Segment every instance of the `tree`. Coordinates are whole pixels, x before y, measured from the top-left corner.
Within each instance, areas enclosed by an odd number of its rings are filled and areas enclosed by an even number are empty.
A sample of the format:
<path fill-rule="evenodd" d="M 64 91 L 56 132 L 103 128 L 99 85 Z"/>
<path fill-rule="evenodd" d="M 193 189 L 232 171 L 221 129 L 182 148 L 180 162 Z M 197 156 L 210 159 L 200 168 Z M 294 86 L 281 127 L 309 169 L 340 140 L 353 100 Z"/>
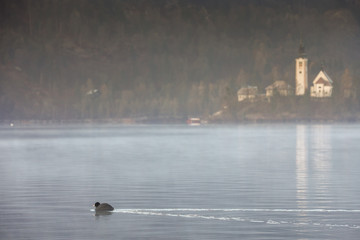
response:
<path fill-rule="evenodd" d="M 355 96 L 355 90 L 353 84 L 353 78 L 351 73 L 350 72 L 349 68 L 345 68 L 344 72 L 341 77 L 341 87 L 340 85 L 341 92 L 341 96 L 344 98 L 354 98 Z"/>

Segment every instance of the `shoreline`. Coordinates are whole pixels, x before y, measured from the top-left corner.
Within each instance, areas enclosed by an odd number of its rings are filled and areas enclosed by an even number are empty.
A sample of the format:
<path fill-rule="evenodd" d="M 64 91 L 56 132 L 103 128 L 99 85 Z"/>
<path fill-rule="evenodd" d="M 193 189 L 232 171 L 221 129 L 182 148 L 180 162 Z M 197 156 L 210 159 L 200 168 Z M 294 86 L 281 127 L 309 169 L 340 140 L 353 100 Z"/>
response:
<path fill-rule="evenodd" d="M 21 127 L 32 126 L 80 126 L 89 126 L 93 125 L 106 126 L 152 125 L 188 125 L 185 118 L 177 119 L 168 119 L 170 118 L 162 119 L 135 119 L 130 118 L 122 119 L 117 119 L 82 119 L 60 120 L 41 120 L 37 119 L 25 120 L 0 120 L 0 127 L 10 127 L 8 128 L 23 126 Z M 259 124 L 360 124 L 360 119 L 332 119 L 268 119 L 260 118 L 262 119 L 240 120 L 215 120 L 217 121 L 207 120 L 201 124 L 202 126 L 207 125 L 236 125 Z"/>

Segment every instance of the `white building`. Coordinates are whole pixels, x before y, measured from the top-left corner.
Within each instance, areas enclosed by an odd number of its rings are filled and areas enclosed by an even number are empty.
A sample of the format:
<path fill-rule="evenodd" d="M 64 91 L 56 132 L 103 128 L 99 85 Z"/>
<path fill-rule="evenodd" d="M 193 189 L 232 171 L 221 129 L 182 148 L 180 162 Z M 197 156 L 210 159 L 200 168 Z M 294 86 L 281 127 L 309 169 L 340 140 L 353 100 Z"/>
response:
<path fill-rule="evenodd" d="M 238 97 L 238 102 L 240 102 L 246 100 L 250 101 L 251 102 L 255 101 L 256 98 L 258 94 L 258 87 L 256 86 L 246 86 L 248 87 L 243 87 L 239 89 L 237 93 Z"/>
<path fill-rule="evenodd" d="M 296 58 L 295 77 L 296 81 L 295 94 L 299 96 L 300 95 L 304 95 L 306 92 L 308 88 L 308 60 L 305 53 L 305 49 L 301 41 L 299 48 L 299 56 L 300 57 Z"/>
<path fill-rule="evenodd" d="M 265 88 L 266 90 L 266 97 L 271 97 L 275 95 L 273 94 L 278 94 L 281 96 L 288 96 L 293 95 L 293 88 L 288 84 L 284 81 L 277 80 L 279 81 L 276 81 L 272 84 Z"/>
<path fill-rule="evenodd" d="M 321 70 L 317 76 L 315 78 L 313 82 L 313 86 L 311 86 L 310 93 L 311 97 L 320 97 L 318 98 L 327 97 L 331 97 L 332 93 L 333 86 L 333 82 L 331 79 L 324 70 Z"/>

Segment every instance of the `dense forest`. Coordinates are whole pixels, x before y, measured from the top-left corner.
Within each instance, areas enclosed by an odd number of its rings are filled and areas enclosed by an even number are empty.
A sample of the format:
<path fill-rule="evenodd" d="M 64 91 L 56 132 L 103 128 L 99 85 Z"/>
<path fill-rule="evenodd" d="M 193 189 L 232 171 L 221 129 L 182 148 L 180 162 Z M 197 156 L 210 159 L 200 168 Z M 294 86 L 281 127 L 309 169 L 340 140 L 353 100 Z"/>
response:
<path fill-rule="evenodd" d="M 0 2 L 0 121 L 32 119 L 46 120 L 123 119 L 182 119 L 192 115 L 207 118 L 220 110 L 224 113 L 218 121 L 231 120 L 237 121 L 266 118 L 273 119 L 360 119 L 360 15 L 360 0 L 320 0 L 312 1 L 264 0 L 112 0 L 16 0 L 5 0 Z M 309 60 L 309 84 L 323 66 L 334 81 L 334 95 L 330 100 L 313 102 L 308 96 L 287 98 L 277 97 L 272 102 L 247 104 L 236 102 L 236 92 L 241 86 L 254 85 L 264 92 L 266 87 L 278 79 L 295 86 L 294 65 L 300 40 L 304 42 Z M 351 99 L 344 98 L 342 90 L 346 84 L 358 93 Z"/>

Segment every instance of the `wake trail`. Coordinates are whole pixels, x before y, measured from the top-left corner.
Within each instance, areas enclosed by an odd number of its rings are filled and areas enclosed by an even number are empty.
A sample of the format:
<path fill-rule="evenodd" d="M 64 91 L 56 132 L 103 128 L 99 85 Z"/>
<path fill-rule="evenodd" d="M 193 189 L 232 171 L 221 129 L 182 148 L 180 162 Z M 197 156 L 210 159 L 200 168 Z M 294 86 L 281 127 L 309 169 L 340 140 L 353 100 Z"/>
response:
<path fill-rule="evenodd" d="M 316 213 L 316 212 L 320 213 L 322 212 L 335 213 L 337 212 L 342 213 L 340 212 L 349 213 L 360 213 L 360 210 L 354 209 L 265 209 L 249 208 L 251 209 L 243 208 L 232 208 L 234 209 L 228 208 L 230 209 L 224 208 L 166 208 L 162 209 L 158 208 L 142 208 L 144 209 L 139 208 L 137 209 L 117 209 L 113 211 L 115 212 L 132 211 L 141 211 L 164 212 L 179 212 L 177 211 L 184 212 L 311 212 Z"/>
<path fill-rule="evenodd" d="M 284 213 L 290 212 L 317 213 L 360 213 L 360 210 L 354 209 L 277 209 L 237 208 L 232 209 L 220 208 L 163 208 L 165 209 L 156 208 L 142 209 L 139 208 L 135 209 L 116 209 L 111 212 L 129 214 L 153 216 L 173 217 L 193 219 L 214 220 L 221 221 L 244 222 L 258 224 L 281 225 L 289 225 L 297 227 L 304 226 L 335 228 L 360 229 L 360 226 L 351 224 L 343 223 L 338 224 L 336 223 L 324 223 L 309 221 L 305 222 L 305 221 L 300 222 L 284 219 L 280 220 L 269 218 L 271 219 L 263 219 L 247 218 L 243 216 L 229 216 L 224 213 L 230 213 L 253 212 L 259 213 L 263 212 Z"/>

